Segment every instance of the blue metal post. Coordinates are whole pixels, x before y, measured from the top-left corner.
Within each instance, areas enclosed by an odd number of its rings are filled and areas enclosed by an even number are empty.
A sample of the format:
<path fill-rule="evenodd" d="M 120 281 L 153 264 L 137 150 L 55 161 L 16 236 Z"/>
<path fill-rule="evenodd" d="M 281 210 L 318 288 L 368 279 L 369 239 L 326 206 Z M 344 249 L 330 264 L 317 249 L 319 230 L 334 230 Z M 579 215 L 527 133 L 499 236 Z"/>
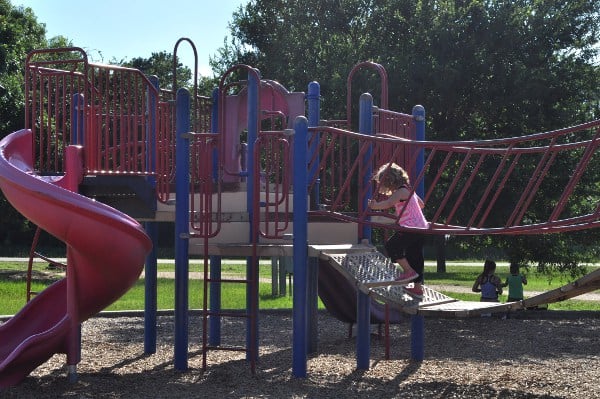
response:
<path fill-rule="evenodd" d="M 308 210 L 307 169 L 307 146 L 308 120 L 303 116 L 298 116 L 294 122 L 295 136 L 294 142 L 293 199 L 293 256 L 294 260 L 293 271 L 294 288 L 293 293 L 293 358 L 292 373 L 294 377 L 305 378 L 307 369 L 307 305 L 307 256 L 308 234 L 308 219 L 307 214 Z"/>
<path fill-rule="evenodd" d="M 71 111 L 71 116 L 73 129 L 71 137 L 71 144 L 84 146 L 85 120 L 85 106 L 83 94 L 77 93 L 73 97 L 73 101 Z M 69 335 L 69 339 L 71 347 L 67 350 L 67 357 L 69 370 L 68 375 L 70 382 L 76 382 L 78 378 L 75 365 L 81 358 L 81 324 L 76 325 Z M 68 278 L 68 290 L 76 292 L 74 286 L 75 278 Z M 77 187 L 69 187 L 70 190 L 78 192 Z M 70 248 L 67 248 L 67 257 L 70 257 Z M 69 271 L 66 276 L 74 276 Z M 70 271 L 71 263 L 69 260 L 68 265 Z M 65 165 L 68 171 L 70 165 Z"/>
<path fill-rule="evenodd" d="M 215 346 L 220 345 L 221 341 L 221 317 L 215 314 L 221 310 L 221 283 L 219 282 L 221 278 L 221 256 L 210 256 L 210 275 L 211 279 L 218 280 L 210 282 L 209 301 L 210 309 L 213 314 L 208 318 L 209 326 L 209 336 L 208 341 L 210 345 Z"/>
<path fill-rule="evenodd" d="M 145 296 L 144 329 L 144 346 L 145 354 L 153 354 L 156 352 L 157 332 L 157 254 L 156 250 L 158 242 L 158 224 L 155 222 L 146 222 L 144 225 L 145 229 L 153 244 L 151 251 L 147 256 L 145 264 Z"/>
<path fill-rule="evenodd" d="M 189 248 L 189 160 L 190 154 L 189 141 L 185 136 L 190 130 L 190 95 L 188 89 L 182 88 L 177 90 L 176 105 L 176 204 L 175 227 L 175 360 L 175 369 L 181 371 L 188 369 L 188 288 L 189 266 L 188 252 Z"/>
<path fill-rule="evenodd" d="M 72 122 L 73 130 L 71 136 L 71 145 L 84 145 L 85 123 L 85 114 L 84 110 L 85 110 L 84 96 L 80 93 L 73 94 L 73 102 L 71 112 L 72 118 Z"/>
<path fill-rule="evenodd" d="M 146 354 L 152 354 L 156 352 L 157 332 L 157 254 L 156 249 L 158 245 L 158 223 L 149 221 L 144 223 L 145 229 L 152 241 L 153 245 L 151 252 L 147 256 L 145 264 L 145 278 L 144 345 Z M 147 135 L 146 161 L 149 166 L 151 171 L 156 172 L 156 159 L 157 113 L 156 115 L 158 98 L 154 92 L 148 91 L 148 115 L 149 121 Z M 159 83 L 157 76 L 150 76 L 149 80 L 158 91 Z M 150 186 L 156 188 L 156 180 L 154 176 L 148 176 L 147 180 Z M 156 211 L 156 200 L 153 207 Z"/>
<path fill-rule="evenodd" d="M 320 86 L 318 82 L 314 81 L 308 84 L 308 93 L 306 97 L 308 105 L 308 127 L 315 127 L 319 126 L 320 120 Z M 309 135 L 311 142 L 308 152 L 309 151 L 308 159 L 314 159 L 309 172 L 309 182 L 318 174 L 319 157 L 318 154 L 318 149 L 320 132 L 314 132 Z M 311 194 L 311 200 L 310 209 L 316 209 L 320 202 L 320 182 L 318 178 L 313 187 Z M 317 137 L 312 137 L 313 134 Z"/>
<path fill-rule="evenodd" d="M 318 259 L 314 258 L 309 260 L 308 264 L 307 299 L 308 313 L 307 318 L 308 332 L 307 353 L 313 353 L 317 351 L 318 335 Z M 317 177 L 311 193 L 309 209 L 317 209 L 320 202 L 320 182 L 317 175 L 318 173 L 319 158 L 318 151 L 320 136 L 320 132 L 313 132 L 308 134 L 310 135 L 310 145 L 308 149 L 308 159 L 312 159 L 313 162 L 310 168 L 308 181 L 312 181 L 315 176 Z M 308 84 L 308 93 L 306 97 L 308 104 L 308 127 L 319 127 L 320 119 L 320 84 L 314 81 Z"/>
<path fill-rule="evenodd" d="M 370 362 L 370 299 L 369 295 L 359 290 L 357 294 L 357 346 L 356 353 L 357 369 L 362 370 L 368 370 Z"/>
<path fill-rule="evenodd" d="M 260 82 L 254 74 L 249 72 L 248 76 L 247 121 L 248 119 L 247 134 L 248 147 L 247 162 L 247 209 L 249 220 L 249 242 L 253 243 L 256 238 L 254 237 L 256 225 L 254 226 L 253 219 L 254 211 L 253 211 L 254 183 L 254 174 L 260 172 L 254 170 L 254 147 L 258 136 L 259 106 L 259 86 Z M 246 353 L 254 354 L 255 361 L 258 357 L 258 322 L 252 323 L 253 318 L 248 316 L 247 327 L 247 349 L 252 349 Z M 258 289 L 258 284 L 247 284 L 247 312 L 249 316 L 252 311 L 257 310 L 258 302 L 258 292 L 254 292 Z M 248 257 L 246 271 L 248 279 L 257 278 L 258 259 L 253 259 L 253 257 Z"/>
<path fill-rule="evenodd" d="M 253 232 L 252 227 L 253 204 L 254 184 L 253 186 L 254 168 L 254 150 L 255 144 L 258 134 L 258 97 L 259 83 L 254 75 L 249 72 L 248 76 L 247 121 L 248 119 L 247 133 L 247 143 L 248 147 L 247 160 L 247 173 L 248 177 L 247 188 L 247 211 L 249 215 L 250 225 L 250 240 L 254 239 L 252 236 Z"/>
<path fill-rule="evenodd" d="M 373 123 L 373 97 L 368 93 L 363 93 L 359 100 L 359 132 L 363 134 L 372 135 L 374 134 Z M 372 189 L 371 179 L 373 172 L 372 160 L 373 154 L 373 146 L 371 143 L 363 158 L 363 164 L 367 166 L 364 174 L 362 183 L 363 187 L 367 187 L 367 191 L 362 201 L 362 209 L 367 209 L 369 199 L 373 196 Z M 362 230 L 362 237 L 371 241 L 372 229 L 371 224 L 365 224 L 361 226 Z"/>
<path fill-rule="evenodd" d="M 425 111 L 424 107 L 420 105 L 413 106 L 412 114 L 415 121 L 416 133 L 415 139 L 419 141 L 425 141 Z M 424 164 L 424 153 L 423 149 L 420 149 L 417 155 L 416 170 L 416 175 L 420 174 L 423 168 Z M 419 196 L 424 197 L 424 179 L 419 182 L 418 188 L 416 186 L 416 191 Z"/>
<path fill-rule="evenodd" d="M 221 283 L 217 281 L 221 280 L 221 256 L 214 255 L 210 257 L 210 273 L 211 279 L 216 280 L 210 283 L 210 288 L 209 307 L 214 313 L 218 313 L 221 309 Z M 209 344 L 215 346 L 220 345 L 221 341 L 221 316 L 214 315 L 209 317 Z M 211 132 L 218 133 L 219 103 L 219 91 L 216 87 L 212 93 Z M 217 147 L 213 151 L 213 180 L 216 182 L 219 178 L 218 174 L 219 154 Z"/>
<path fill-rule="evenodd" d="M 424 332 L 425 328 L 424 323 L 424 316 L 420 315 L 413 315 L 411 318 L 411 358 L 416 361 L 422 361 L 424 358 Z M 425 137 L 425 111 L 424 107 L 420 105 L 413 106 L 413 115 L 416 126 L 416 140 L 424 141 Z M 424 154 L 422 148 L 417 155 L 416 170 L 416 175 L 420 174 L 424 165 Z M 417 194 L 422 197 L 424 196 L 424 180 L 421 180 L 416 188 Z"/>
<path fill-rule="evenodd" d="M 368 369 L 370 360 L 370 297 L 361 291 L 357 292 L 357 354 L 357 369 Z M 372 114 L 373 102 L 372 96 L 368 93 L 364 93 L 360 96 L 359 105 L 359 132 L 365 134 L 372 134 L 373 128 L 373 118 Z M 369 226 L 363 226 L 363 237 L 370 237 L 371 233 L 370 225 Z M 370 149 L 365 156 L 367 160 L 371 160 Z M 363 207 L 367 205 L 365 197 Z M 364 178 L 369 179 L 370 175 Z"/>

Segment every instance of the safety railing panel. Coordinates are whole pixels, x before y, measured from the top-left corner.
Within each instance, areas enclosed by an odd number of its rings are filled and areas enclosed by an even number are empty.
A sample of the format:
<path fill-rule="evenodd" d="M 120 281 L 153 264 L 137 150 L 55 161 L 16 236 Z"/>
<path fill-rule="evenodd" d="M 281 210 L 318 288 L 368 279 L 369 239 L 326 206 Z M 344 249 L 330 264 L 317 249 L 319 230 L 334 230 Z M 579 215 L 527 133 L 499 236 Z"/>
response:
<path fill-rule="evenodd" d="M 260 131 L 255 146 L 255 171 L 259 171 L 254 178 L 254 203 L 256 207 L 253 215 L 258 218 L 258 231 L 260 236 L 265 238 L 282 239 L 284 232 L 288 229 L 291 216 L 292 207 L 291 194 L 292 151 L 293 141 L 289 131 Z"/>
<path fill-rule="evenodd" d="M 600 171 L 596 166 L 600 161 L 600 120 L 551 132 L 499 140 L 454 142 L 422 142 L 397 138 L 383 134 L 372 136 L 327 127 L 309 128 L 310 132 L 322 138 L 319 154 L 319 177 L 323 183 L 333 175 L 338 178 L 329 186 L 321 184 L 321 204 L 327 205 L 314 212 L 326 212 L 331 216 L 381 227 L 399 229 L 396 215 L 365 209 L 366 200 L 379 190 L 370 180 L 373 171 L 384 162 L 395 162 L 408 170 L 421 171 L 413 175 L 411 185 L 416 188 L 424 181 L 425 214 L 430 222 L 429 233 L 441 234 L 532 234 L 583 229 L 600 225 L 600 196 L 596 190 L 600 180 Z M 341 163 L 337 161 L 340 157 L 349 158 L 352 162 L 344 166 L 343 173 L 336 169 Z M 418 154 L 423 154 L 423 169 L 418 168 Z M 310 188 L 317 182 L 316 178 L 309 182 Z"/>
<path fill-rule="evenodd" d="M 171 199 L 171 195 L 174 191 L 175 177 L 176 152 L 175 143 L 176 139 L 175 134 L 175 96 L 172 90 L 161 90 L 160 95 L 161 100 L 158 105 L 157 140 L 156 138 L 157 158 L 156 174 L 157 184 L 157 197 L 160 202 L 166 203 Z M 212 118 L 212 99 L 205 96 L 196 96 L 191 105 L 191 128 L 193 132 L 203 133 L 207 133 L 211 131 Z"/>
<path fill-rule="evenodd" d="M 221 201 L 222 195 L 221 191 L 222 167 L 217 163 L 222 135 L 210 133 L 191 133 L 190 138 L 190 220 L 191 236 L 196 237 L 208 238 L 216 236 L 220 231 L 222 222 Z"/>
<path fill-rule="evenodd" d="M 154 144 L 151 133 L 153 129 L 149 115 L 157 115 L 158 91 L 139 70 L 114 66 L 90 64 L 88 80 L 93 87 L 90 91 L 88 123 L 85 135 L 86 166 L 88 173 L 101 174 L 153 174 L 152 166 L 155 155 Z"/>
<path fill-rule="evenodd" d="M 318 170 L 320 173 L 313 175 L 313 180 L 309 182 L 309 192 L 314 191 L 315 185 L 319 184 L 319 203 L 330 207 L 339 211 L 350 210 L 353 193 L 357 188 L 355 179 L 348 179 L 348 176 L 353 174 L 357 159 L 356 141 L 353 140 L 353 135 L 348 131 L 336 128 L 326 128 L 315 132 L 309 136 L 309 148 L 316 148 L 316 151 L 312 152 L 309 161 L 308 170 Z M 314 140 L 319 144 L 314 147 Z"/>
<path fill-rule="evenodd" d="M 412 140 L 416 140 L 416 124 L 413 116 L 388 110 L 377 108 L 373 112 L 374 132 L 377 134 L 384 134 L 396 137 Z M 400 165 L 408 165 L 408 160 L 414 158 L 416 154 L 411 154 L 411 150 L 415 147 L 405 146 L 403 152 L 396 154 L 395 161 Z M 378 165 L 388 161 L 391 157 L 393 152 L 392 147 L 387 148 L 382 148 L 378 153 L 378 158 L 374 160 Z M 414 170 L 406 170 L 410 175 L 414 175 Z"/>
<path fill-rule="evenodd" d="M 35 166 L 40 174 L 58 174 L 64 171 L 64 160 L 63 156 L 66 146 L 78 141 L 79 137 L 72 137 L 72 131 L 78 131 L 83 133 L 83 104 L 77 102 L 88 93 L 89 88 L 87 84 L 86 77 L 88 66 L 87 58 L 83 50 L 76 48 L 70 48 L 63 51 L 40 50 L 29 54 L 26 61 L 25 76 L 25 127 L 32 130 L 34 141 L 34 150 L 33 159 L 36 160 Z"/>
<path fill-rule="evenodd" d="M 157 137 L 156 144 L 157 154 L 156 177 L 156 183 L 157 197 L 160 202 L 165 203 L 169 201 L 171 193 L 174 191 L 173 187 L 175 179 L 176 146 L 175 143 L 175 122 L 174 118 L 175 112 L 175 103 L 172 101 L 163 101 L 159 103 L 157 123 Z"/>
<path fill-rule="evenodd" d="M 154 139 L 152 135 L 158 106 L 158 90 L 139 70 L 115 66 L 88 63 L 86 53 L 78 48 L 36 50 L 28 55 L 26 62 L 26 127 L 33 129 L 36 151 L 35 156 L 40 173 L 62 173 L 64 166 L 63 154 L 65 146 L 75 144 L 84 145 L 85 172 L 97 174 L 124 174 L 149 175 L 154 174 L 155 156 Z"/>

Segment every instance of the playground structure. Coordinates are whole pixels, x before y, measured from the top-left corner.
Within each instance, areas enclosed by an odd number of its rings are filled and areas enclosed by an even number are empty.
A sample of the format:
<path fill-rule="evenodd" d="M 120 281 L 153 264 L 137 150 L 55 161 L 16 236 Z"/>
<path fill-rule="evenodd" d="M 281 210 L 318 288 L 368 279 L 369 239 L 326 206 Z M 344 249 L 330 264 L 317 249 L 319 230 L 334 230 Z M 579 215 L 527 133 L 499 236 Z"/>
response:
<path fill-rule="evenodd" d="M 600 287 L 600 275 L 593 273 L 560 290 L 515 303 L 497 304 L 456 301 L 426 287 L 424 301 L 416 302 L 392 281 L 395 267 L 369 244 L 373 228 L 400 229 L 395 216 L 367 210 L 366 203 L 377 191 L 370 180 L 374 168 L 392 160 L 408 169 L 415 189 L 424 200 L 431 224 L 425 233 L 459 235 L 488 234 L 538 234 L 598 227 L 600 204 L 588 202 L 589 208 L 571 207 L 587 195 L 586 187 L 598 177 L 585 172 L 598 159 L 600 120 L 553 132 L 498 140 L 454 142 L 424 142 L 425 109 L 416 105 L 410 115 L 387 110 L 387 76 L 380 64 L 359 63 L 348 76 L 347 119 L 325 121 L 320 116 L 320 88 L 317 82 L 309 83 L 307 93 L 291 93 L 275 81 L 262 79 L 258 70 L 239 64 L 224 74 L 212 98 L 191 95 L 174 81 L 171 90 L 160 89 L 157 80 L 132 69 L 89 63 L 83 49 L 70 49 L 32 51 L 26 62 L 26 130 L 9 135 L 0 146 L 0 186 L 11 203 L 38 226 L 67 242 L 69 254 L 67 278 L 61 285 L 78 286 L 91 277 L 86 266 L 97 253 L 96 245 L 126 225 L 134 238 L 121 239 L 127 250 L 111 250 L 114 257 L 94 264 L 121 278 L 122 286 L 104 297 L 94 294 L 84 308 L 76 308 L 74 296 L 58 298 L 51 287 L 34 298 L 18 315 L 0 327 L 0 336 L 15 336 L 0 347 L 0 387 L 16 383 L 53 353 L 67 351 L 71 377 L 77 361 L 76 325 L 116 300 L 137 277 L 149 245 L 134 220 L 98 202 L 104 202 L 142 221 L 156 248 L 156 223 L 174 221 L 176 241 L 175 369 L 187 369 L 188 327 L 188 255 L 202 255 L 205 293 L 202 314 L 203 368 L 208 350 L 244 350 L 253 371 L 258 357 L 258 260 L 262 257 L 293 257 L 294 299 L 293 375 L 306 377 L 306 355 L 316 349 L 316 295 L 328 296 L 328 308 L 336 310 L 336 295 L 324 288 L 342 275 L 356 297 L 356 315 L 357 331 L 357 368 L 369 368 L 369 330 L 373 308 L 387 321 L 390 312 L 410 314 L 412 333 L 412 357 L 422 360 L 424 316 L 442 314 L 460 316 L 509 311 L 571 297 Z M 358 133 L 352 130 L 351 78 L 362 69 L 374 69 L 381 78 L 380 108 L 374 105 L 371 94 L 360 95 Z M 146 258 L 145 352 L 156 351 L 156 252 Z M 224 317 L 246 317 L 246 347 L 227 347 L 220 340 L 220 320 Z M 221 310 L 220 288 L 223 283 L 241 283 L 247 286 L 247 308 L 244 313 Z M 248 273 L 243 280 L 226 280 L 220 273 L 221 257 L 246 256 Z M 89 241 L 73 241 L 61 234 L 87 215 L 111 214 L 109 223 L 103 216 L 92 216 L 79 227 L 92 235 Z M 56 317 L 41 324 L 36 313 L 48 306 L 57 312 Z M 55 200 L 63 205 L 48 221 L 50 213 L 38 211 Z M 533 214 L 531 204 L 542 200 L 548 203 L 547 214 Z M 85 195 L 74 194 L 53 184 L 60 177 L 71 182 L 64 186 Z M 32 337 L 41 333 L 51 337 L 41 348 Z M 321 273 L 329 267 L 338 273 L 328 278 Z M 68 315 L 68 328 L 56 319 Z M 74 214 L 65 213 L 75 204 L 80 204 Z M 16 336 L 16 326 L 29 326 Z M 122 276 L 125 266 L 133 271 Z M 55 306 L 66 301 L 66 309 Z"/>

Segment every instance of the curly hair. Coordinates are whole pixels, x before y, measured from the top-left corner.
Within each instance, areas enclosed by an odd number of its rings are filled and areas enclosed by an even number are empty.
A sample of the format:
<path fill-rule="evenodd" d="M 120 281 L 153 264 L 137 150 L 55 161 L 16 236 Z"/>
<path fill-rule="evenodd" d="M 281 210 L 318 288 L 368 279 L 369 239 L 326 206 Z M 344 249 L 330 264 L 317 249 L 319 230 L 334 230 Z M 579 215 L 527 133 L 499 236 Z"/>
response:
<path fill-rule="evenodd" d="M 372 178 L 379 186 L 379 192 L 383 194 L 389 194 L 403 186 L 410 184 L 408 173 L 401 167 L 395 163 L 391 162 L 383 165 L 376 171 Z"/>

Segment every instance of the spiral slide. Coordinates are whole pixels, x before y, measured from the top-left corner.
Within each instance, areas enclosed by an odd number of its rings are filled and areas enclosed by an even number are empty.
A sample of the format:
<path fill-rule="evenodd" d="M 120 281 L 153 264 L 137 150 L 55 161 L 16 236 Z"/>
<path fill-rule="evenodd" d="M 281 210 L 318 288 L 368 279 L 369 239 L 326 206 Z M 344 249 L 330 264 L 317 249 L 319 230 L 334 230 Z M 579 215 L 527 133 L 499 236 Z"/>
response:
<path fill-rule="evenodd" d="M 30 130 L 22 130 L 6 136 L 0 143 L 0 188 L 9 202 L 28 219 L 67 244 L 67 278 L 58 281 L 41 292 L 13 317 L 0 326 L 0 389 L 18 384 L 32 371 L 56 353 L 66 353 L 69 364 L 76 364 L 79 356 L 77 345 L 72 345 L 74 333 L 79 324 L 104 309 L 124 294 L 138 279 L 152 244 L 142 227 L 132 218 L 110 207 L 64 188 L 78 181 L 82 172 L 74 172 L 67 166 L 67 173 L 60 179 L 38 176 L 33 171 L 32 146 L 32 135 Z M 80 151 L 78 147 L 69 147 L 69 152 Z"/>

